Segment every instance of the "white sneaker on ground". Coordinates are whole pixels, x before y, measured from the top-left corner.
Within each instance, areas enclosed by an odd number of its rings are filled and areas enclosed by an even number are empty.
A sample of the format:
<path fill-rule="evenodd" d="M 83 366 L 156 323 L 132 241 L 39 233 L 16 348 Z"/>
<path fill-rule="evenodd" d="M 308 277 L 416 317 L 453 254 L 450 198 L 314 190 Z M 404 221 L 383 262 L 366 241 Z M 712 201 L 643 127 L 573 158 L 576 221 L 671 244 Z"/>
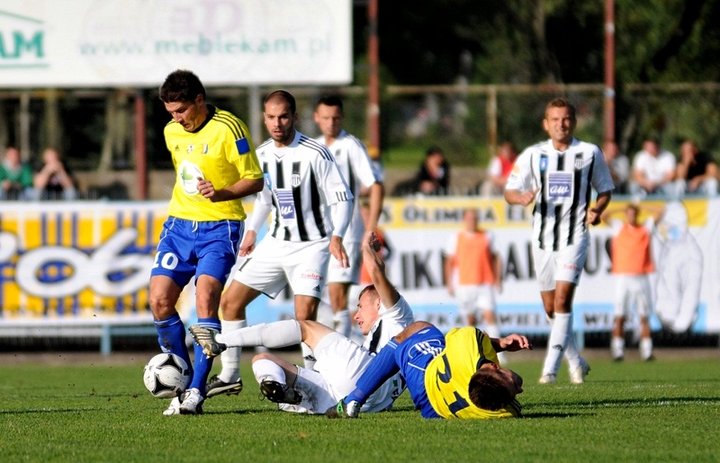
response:
<path fill-rule="evenodd" d="M 555 384 L 557 380 L 556 379 L 556 375 L 554 374 L 543 374 L 540 378 L 538 382 L 540 384 Z"/>
<path fill-rule="evenodd" d="M 179 397 L 174 397 L 171 401 L 167 409 L 163 411 L 163 415 L 168 416 L 176 415 L 180 414 L 180 406 L 181 402 Z"/>
<path fill-rule="evenodd" d="M 180 414 L 203 414 L 202 405 L 204 401 L 204 397 L 200 393 L 199 389 L 195 388 L 191 388 L 186 391 L 183 395 L 179 408 Z"/>
<path fill-rule="evenodd" d="M 585 376 L 589 373 L 590 369 L 591 369 L 588 363 L 581 357 L 580 360 L 580 365 L 575 369 L 570 371 L 570 382 L 573 384 L 583 384 Z"/>

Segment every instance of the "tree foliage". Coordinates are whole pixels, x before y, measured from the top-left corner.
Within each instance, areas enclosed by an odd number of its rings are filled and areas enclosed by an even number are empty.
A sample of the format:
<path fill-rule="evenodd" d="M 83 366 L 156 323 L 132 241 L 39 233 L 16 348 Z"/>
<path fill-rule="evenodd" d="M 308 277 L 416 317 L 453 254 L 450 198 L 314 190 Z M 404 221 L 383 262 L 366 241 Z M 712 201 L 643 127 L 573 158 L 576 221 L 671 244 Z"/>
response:
<path fill-rule="evenodd" d="M 577 0 L 448 0 L 441 2 L 419 2 L 412 0 L 393 0 L 379 4 L 379 26 L 381 61 L 394 81 L 400 84 L 448 84 L 464 74 L 474 83 L 602 82 L 604 65 L 604 2 Z M 631 0 L 615 0 L 616 69 L 618 82 L 716 81 L 720 79 L 720 66 L 717 57 L 720 52 L 720 0 L 649 0 L 642 2 Z M 360 26 L 356 30 L 356 52 L 360 52 L 366 31 Z M 462 56 L 469 54 L 473 63 L 471 73 L 464 69 Z M 356 13 L 356 25 L 367 24 L 365 10 Z"/>

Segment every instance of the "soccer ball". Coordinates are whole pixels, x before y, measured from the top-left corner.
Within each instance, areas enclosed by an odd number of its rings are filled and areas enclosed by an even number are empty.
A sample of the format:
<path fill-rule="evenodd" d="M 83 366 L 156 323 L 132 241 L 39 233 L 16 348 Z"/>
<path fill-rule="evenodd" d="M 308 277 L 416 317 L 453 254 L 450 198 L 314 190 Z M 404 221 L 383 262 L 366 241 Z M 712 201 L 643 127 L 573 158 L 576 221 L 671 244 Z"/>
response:
<path fill-rule="evenodd" d="M 152 395 L 159 398 L 172 398 L 185 391 L 191 380 L 190 370 L 186 362 L 180 357 L 171 353 L 160 353 L 150 359 L 144 368 L 143 379 L 145 386 Z"/>

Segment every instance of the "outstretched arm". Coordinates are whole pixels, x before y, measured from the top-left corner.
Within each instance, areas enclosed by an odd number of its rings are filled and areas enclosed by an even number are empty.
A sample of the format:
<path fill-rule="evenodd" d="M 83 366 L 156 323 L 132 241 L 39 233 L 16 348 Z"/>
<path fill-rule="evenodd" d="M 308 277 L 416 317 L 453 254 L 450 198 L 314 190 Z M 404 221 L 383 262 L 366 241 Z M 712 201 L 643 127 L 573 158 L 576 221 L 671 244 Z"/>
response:
<path fill-rule="evenodd" d="M 382 304 L 388 308 L 394 306 L 400 298 L 398 291 L 388 279 L 385 273 L 385 264 L 380 254 L 381 244 L 374 232 L 367 232 L 364 237 L 362 245 L 362 249 L 363 263 L 380 297 Z"/>
<path fill-rule="evenodd" d="M 512 352 L 526 349 L 531 350 L 532 346 L 526 336 L 516 334 L 512 334 L 502 338 L 491 338 L 491 342 L 496 352 L 501 352 L 505 351 Z"/>

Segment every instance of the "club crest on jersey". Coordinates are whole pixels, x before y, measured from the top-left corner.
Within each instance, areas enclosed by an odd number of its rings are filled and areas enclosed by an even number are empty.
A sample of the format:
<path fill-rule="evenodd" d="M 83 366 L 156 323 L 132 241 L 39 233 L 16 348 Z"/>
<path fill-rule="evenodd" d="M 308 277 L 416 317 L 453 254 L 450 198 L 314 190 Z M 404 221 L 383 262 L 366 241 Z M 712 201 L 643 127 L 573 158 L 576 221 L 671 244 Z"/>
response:
<path fill-rule="evenodd" d="M 294 187 L 298 187 L 301 183 L 301 176 L 298 174 L 292 174 L 291 177 L 291 185 Z"/>
<path fill-rule="evenodd" d="M 581 157 L 576 157 L 574 164 L 575 170 L 581 170 L 583 167 L 583 161 Z"/>
<path fill-rule="evenodd" d="M 202 153 L 203 155 L 208 154 L 209 150 L 209 145 L 207 144 L 203 144 Z"/>

